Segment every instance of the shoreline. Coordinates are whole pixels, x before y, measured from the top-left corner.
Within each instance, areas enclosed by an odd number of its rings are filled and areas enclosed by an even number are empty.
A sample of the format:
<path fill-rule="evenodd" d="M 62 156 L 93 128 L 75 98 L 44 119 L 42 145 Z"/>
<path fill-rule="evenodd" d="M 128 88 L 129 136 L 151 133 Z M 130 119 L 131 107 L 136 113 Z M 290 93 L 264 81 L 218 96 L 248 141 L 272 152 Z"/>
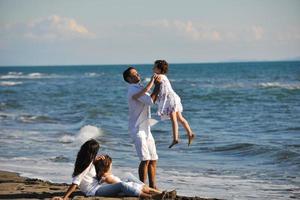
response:
<path fill-rule="evenodd" d="M 53 183 L 48 181 L 44 181 L 39 179 L 29 178 L 20 176 L 19 173 L 4 171 L 0 170 L 0 199 L 50 199 L 55 196 L 63 196 L 67 190 L 69 184 L 65 183 Z M 86 197 L 83 193 L 77 190 L 69 197 L 77 200 L 137 200 L 140 198 L 134 197 Z M 181 196 L 177 195 L 176 200 L 219 200 L 215 198 L 188 197 L 186 196 Z"/>

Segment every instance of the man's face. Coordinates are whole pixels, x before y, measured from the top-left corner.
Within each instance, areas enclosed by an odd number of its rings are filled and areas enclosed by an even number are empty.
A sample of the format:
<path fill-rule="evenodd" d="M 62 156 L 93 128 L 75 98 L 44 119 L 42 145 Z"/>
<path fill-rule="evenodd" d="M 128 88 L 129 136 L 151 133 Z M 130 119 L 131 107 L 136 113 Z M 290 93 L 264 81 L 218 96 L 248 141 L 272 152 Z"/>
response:
<path fill-rule="evenodd" d="M 132 83 L 139 83 L 141 79 L 139 74 L 138 74 L 137 70 L 133 69 L 131 69 L 130 72 L 130 77 L 128 77 L 129 82 Z"/>

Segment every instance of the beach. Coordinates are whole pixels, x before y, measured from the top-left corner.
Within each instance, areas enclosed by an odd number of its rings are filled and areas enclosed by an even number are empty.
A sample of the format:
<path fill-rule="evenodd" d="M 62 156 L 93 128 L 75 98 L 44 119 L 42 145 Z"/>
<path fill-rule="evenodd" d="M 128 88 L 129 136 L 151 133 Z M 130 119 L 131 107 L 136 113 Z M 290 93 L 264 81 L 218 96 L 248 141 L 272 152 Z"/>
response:
<path fill-rule="evenodd" d="M 44 181 L 39 179 L 32 179 L 20 176 L 17 173 L 4 171 L 0 171 L 0 199 L 50 199 L 56 196 L 63 196 L 67 190 L 69 185 L 65 183 L 52 183 L 48 181 Z M 70 198 L 78 200 L 135 200 L 140 199 L 135 197 L 87 197 L 81 192 L 78 190 L 72 194 Z M 176 199 L 181 200 L 218 200 L 214 198 L 186 197 L 188 196 L 177 196 Z"/>

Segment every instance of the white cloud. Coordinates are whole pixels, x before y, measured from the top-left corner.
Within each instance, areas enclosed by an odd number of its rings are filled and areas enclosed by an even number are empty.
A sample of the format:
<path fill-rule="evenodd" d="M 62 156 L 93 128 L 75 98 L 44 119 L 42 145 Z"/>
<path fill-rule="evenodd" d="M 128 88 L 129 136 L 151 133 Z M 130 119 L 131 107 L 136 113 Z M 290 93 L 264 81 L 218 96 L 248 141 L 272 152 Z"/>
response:
<path fill-rule="evenodd" d="M 27 38 L 41 40 L 69 40 L 77 38 L 94 38 L 95 34 L 91 32 L 83 25 L 79 24 L 76 20 L 70 18 L 53 15 L 48 17 L 34 20 L 24 23 L 19 23 L 11 25 L 7 25 L 5 28 L 6 32 L 11 32 L 15 35 L 19 37 L 20 36 Z"/>
<path fill-rule="evenodd" d="M 184 37 L 190 40 L 195 41 L 218 41 L 222 40 L 222 34 L 218 31 L 210 27 L 197 24 L 196 23 L 189 20 L 188 21 L 176 20 L 170 20 L 162 19 L 164 20 L 160 20 L 148 22 L 144 24 L 141 25 L 145 27 L 155 28 L 161 31 L 167 32 L 171 35 L 183 36 Z"/>
<path fill-rule="evenodd" d="M 190 21 L 185 22 L 177 20 L 173 22 L 172 23 L 172 24 L 176 30 L 180 33 L 182 33 L 194 40 L 200 40 L 202 37 L 203 33 L 195 27 L 193 23 Z"/>
<path fill-rule="evenodd" d="M 263 28 L 260 26 L 253 26 L 252 29 L 252 31 L 254 35 L 255 40 L 261 40 L 263 37 L 265 32 Z"/>

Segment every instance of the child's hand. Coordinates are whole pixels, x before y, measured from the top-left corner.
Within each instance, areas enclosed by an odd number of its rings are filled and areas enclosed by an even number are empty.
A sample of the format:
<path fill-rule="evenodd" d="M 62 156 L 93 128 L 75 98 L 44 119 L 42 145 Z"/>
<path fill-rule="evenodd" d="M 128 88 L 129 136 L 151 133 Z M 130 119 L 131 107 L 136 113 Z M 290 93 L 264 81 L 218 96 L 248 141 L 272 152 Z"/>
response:
<path fill-rule="evenodd" d="M 157 84 L 161 83 L 161 76 L 157 74 L 152 75 L 156 77 L 154 77 L 154 83 Z M 157 76 L 155 76 L 155 75 L 156 75 Z"/>
<path fill-rule="evenodd" d="M 153 82 L 157 79 L 159 75 L 155 73 L 154 73 L 152 77 L 151 78 L 151 82 Z"/>

